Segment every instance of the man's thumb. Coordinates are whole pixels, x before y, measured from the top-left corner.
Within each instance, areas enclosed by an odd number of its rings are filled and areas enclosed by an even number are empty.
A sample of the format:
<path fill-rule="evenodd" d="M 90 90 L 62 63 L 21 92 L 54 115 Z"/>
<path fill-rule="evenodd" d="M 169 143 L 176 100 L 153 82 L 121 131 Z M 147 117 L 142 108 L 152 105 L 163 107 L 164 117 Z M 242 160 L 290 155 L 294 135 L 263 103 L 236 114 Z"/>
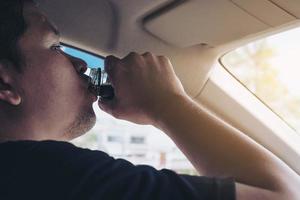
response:
<path fill-rule="evenodd" d="M 115 116 L 116 110 L 115 111 L 116 107 L 116 101 L 118 101 L 114 98 L 115 99 L 109 100 L 99 99 L 98 104 L 100 108 L 100 109 L 109 114 L 115 117 L 117 116 Z"/>

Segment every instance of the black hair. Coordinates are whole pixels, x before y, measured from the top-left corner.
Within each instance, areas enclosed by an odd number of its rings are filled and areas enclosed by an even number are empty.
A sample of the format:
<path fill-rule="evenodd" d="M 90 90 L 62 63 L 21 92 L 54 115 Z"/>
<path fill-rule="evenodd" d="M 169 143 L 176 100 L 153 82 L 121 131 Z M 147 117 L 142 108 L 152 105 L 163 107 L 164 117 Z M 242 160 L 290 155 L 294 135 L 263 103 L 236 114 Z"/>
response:
<path fill-rule="evenodd" d="M 0 62 L 10 62 L 19 69 L 23 63 L 22 54 L 18 46 L 18 41 L 21 36 L 25 33 L 27 26 L 24 18 L 23 11 L 24 5 L 27 0 L 1 0 L 0 3 Z"/>

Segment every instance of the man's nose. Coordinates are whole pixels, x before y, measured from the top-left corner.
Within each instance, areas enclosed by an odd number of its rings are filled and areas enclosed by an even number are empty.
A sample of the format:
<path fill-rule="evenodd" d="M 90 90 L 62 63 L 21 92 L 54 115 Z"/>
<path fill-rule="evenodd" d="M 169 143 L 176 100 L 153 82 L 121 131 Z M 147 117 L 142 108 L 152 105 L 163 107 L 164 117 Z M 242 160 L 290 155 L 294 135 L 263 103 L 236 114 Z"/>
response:
<path fill-rule="evenodd" d="M 87 70 L 87 63 L 83 60 L 79 58 L 71 56 L 69 56 L 70 58 L 70 60 L 74 67 L 78 73 L 82 73 L 82 74 L 86 72 Z"/>

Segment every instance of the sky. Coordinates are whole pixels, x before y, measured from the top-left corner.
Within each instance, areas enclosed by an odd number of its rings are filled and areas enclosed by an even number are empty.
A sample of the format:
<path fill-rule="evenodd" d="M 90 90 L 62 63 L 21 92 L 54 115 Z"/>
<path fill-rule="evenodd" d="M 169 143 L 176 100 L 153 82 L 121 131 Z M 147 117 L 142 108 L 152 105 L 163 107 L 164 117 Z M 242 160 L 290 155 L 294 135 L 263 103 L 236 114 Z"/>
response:
<path fill-rule="evenodd" d="M 66 46 L 62 46 L 62 50 L 66 53 L 75 56 L 73 57 L 78 57 L 84 60 L 87 64 L 89 68 L 99 68 L 99 66 L 102 70 L 104 67 L 104 60 L 102 58 L 94 56 L 90 54 L 74 49 Z"/>

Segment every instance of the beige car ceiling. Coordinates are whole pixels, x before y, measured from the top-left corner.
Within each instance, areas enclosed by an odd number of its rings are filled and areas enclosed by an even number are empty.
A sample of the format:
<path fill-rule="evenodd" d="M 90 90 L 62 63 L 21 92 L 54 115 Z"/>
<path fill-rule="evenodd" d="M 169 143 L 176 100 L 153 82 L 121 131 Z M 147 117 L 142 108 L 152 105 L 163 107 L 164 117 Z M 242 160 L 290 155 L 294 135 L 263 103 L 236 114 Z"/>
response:
<path fill-rule="evenodd" d="M 208 77 L 212 64 L 217 61 L 217 57 L 240 43 L 235 41 L 246 42 L 256 37 L 261 33 L 267 33 L 285 25 L 296 22 L 300 15 L 300 1 L 293 0 L 178 0 L 54 0 L 38 0 L 39 4 L 57 25 L 62 34 L 62 42 L 105 56 L 109 54 L 113 54 L 121 57 L 132 51 L 140 52 L 151 51 L 157 54 L 169 55 L 177 73 L 188 93 L 192 96 L 197 96 L 200 92 Z"/>

